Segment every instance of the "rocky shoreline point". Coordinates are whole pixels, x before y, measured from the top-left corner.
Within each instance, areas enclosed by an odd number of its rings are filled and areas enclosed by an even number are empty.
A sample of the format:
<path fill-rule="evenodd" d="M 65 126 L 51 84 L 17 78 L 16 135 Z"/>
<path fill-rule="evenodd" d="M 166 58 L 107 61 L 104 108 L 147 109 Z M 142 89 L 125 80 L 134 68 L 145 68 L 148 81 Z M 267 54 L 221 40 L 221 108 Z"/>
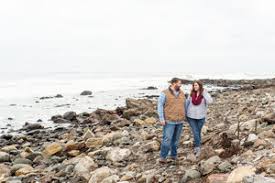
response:
<path fill-rule="evenodd" d="M 214 104 L 210 105 L 207 123 L 203 130 L 203 150 L 200 158 L 196 159 L 192 152 L 192 136 L 188 124 L 185 125 L 179 148 L 179 157 L 178 161 L 162 165 L 158 163 L 160 145 L 162 134 L 162 128 L 157 125 L 156 100 L 142 99 L 126 99 L 126 106 L 111 110 L 99 109 L 91 113 L 85 113 L 77 114 L 72 111 L 52 117 L 52 121 L 57 124 L 68 123 L 68 127 L 45 128 L 39 123 L 28 123 L 16 134 L 5 134 L 0 137 L 0 182 L 15 183 L 28 183 L 45 182 L 63 183 L 67 182 L 76 183 L 159 183 L 190 182 L 197 183 L 201 182 L 216 183 L 270 183 L 275 182 L 275 79 L 268 80 L 241 80 L 237 81 L 213 80 L 203 81 L 206 83 L 234 88 L 212 93 L 215 100 Z"/>

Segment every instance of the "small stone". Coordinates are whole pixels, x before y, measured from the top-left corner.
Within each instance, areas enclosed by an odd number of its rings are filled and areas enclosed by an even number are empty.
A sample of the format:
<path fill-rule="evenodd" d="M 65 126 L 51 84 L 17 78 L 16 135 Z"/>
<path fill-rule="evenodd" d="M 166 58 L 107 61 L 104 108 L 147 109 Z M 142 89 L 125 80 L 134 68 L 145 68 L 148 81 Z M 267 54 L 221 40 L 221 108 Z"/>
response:
<path fill-rule="evenodd" d="M 85 156 L 81 158 L 78 161 L 78 162 L 75 167 L 74 170 L 78 176 L 82 177 L 86 180 L 88 181 L 89 179 L 92 171 L 97 168 L 97 164 L 95 163 L 93 159 L 88 156 Z"/>
<path fill-rule="evenodd" d="M 227 183 L 227 181 L 229 174 L 213 174 L 207 177 L 207 183 Z"/>
<path fill-rule="evenodd" d="M 147 125 L 155 125 L 157 121 L 154 117 L 150 117 L 150 118 L 145 119 L 144 124 Z"/>
<path fill-rule="evenodd" d="M 17 149 L 16 145 L 8 145 L 10 146 L 6 146 L 2 148 L 1 147 L 1 151 L 7 152 L 8 153 L 12 151 L 16 151 Z"/>
<path fill-rule="evenodd" d="M 84 96 L 88 95 L 92 95 L 92 91 L 86 90 L 82 92 L 81 93 L 80 95 Z"/>
<path fill-rule="evenodd" d="M 85 143 L 86 145 L 86 147 L 91 148 L 100 148 L 103 144 L 103 139 L 101 138 L 91 138 L 87 139 Z"/>
<path fill-rule="evenodd" d="M 200 172 L 203 174 L 201 175 L 206 175 L 210 173 L 218 166 L 221 161 L 221 160 L 218 156 L 214 156 L 205 161 L 201 161 L 200 164 Z"/>
<path fill-rule="evenodd" d="M 92 171 L 92 175 L 89 181 L 89 183 L 100 183 L 106 178 L 112 175 L 112 173 L 113 173 L 111 169 L 107 167 L 102 167 L 98 169 L 93 172 Z"/>
<path fill-rule="evenodd" d="M 140 119 L 135 119 L 134 121 L 134 125 L 138 126 L 142 126 L 146 123 L 142 120 Z"/>
<path fill-rule="evenodd" d="M 4 152 L 1 152 L 0 150 L 0 163 L 5 162 L 9 162 L 10 160 L 10 155 L 8 153 Z"/>
<path fill-rule="evenodd" d="M 87 140 L 87 139 L 95 137 L 95 135 L 89 128 L 84 134 L 82 137 L 82 139 Z"/>
<path fill-rule="evenodd" d="M 80 153 L 80 151 L 78 150 L 72 150 L 68 152 L 68 155 L 74 157 L 78 156 Z"/>
<path fill-rule="evenodd" d="M 195 170 L 187 170 L 185 173 L 185 174 L 180 181 L 180 183 L 185 183 L 191 180 L 200 178 L 201 177 L 201 173 L 199 171 Z"/>
<path fill-rule="evenodd" d="M 71 111 L 67 112 L 63 115 L 63 117 L 66 121 L 67 120 L 71 121 L 75 119 L 76 119 L 77 114 L 75 113 L 77 112 Z"/>
<path fill-rule="evenodd" d="M 47 156 L 51 156 L 56 154 L 62 151 L 63 149 L 62 145 L 59 143 L 56 142 L 48 145 L 47 145 L 44 151 Z"/>
<path fill-rule="evenodd" d="M 263 177 L 265 176 L 259 175 L 255 175 L 251 176 L 248 176 L 243 178 L 243 183 L 275 183 L 275 179 L 273 178 Z"/>
<path fill-rule="evenodd" d="M 186 160 L 192 162 L 196 162 L 197 161 L 196 157 L 193 153 L 189 153 L 191 154 L 188 154 Z"/>
<path fill-rule="evenodd" d="M 221 163 L 218 167 L 219 170 L 224 173 L 229 172 L 231 171 L 232 167 L 231 163 L 227 162 L 229 161 L 224 161 L 226 162 Z"/>
<path fill-rule="evenodd" d="M 144 153 L 145 152 L 150 152 L 159 151 L 160 149 L 160 143 L 159 142 L 154 140 L 154 141 L 148 143 L 143 146 Z"/>
<path fill-rule="evenodd" d="M 114 148 L 110 150 L 107 154 L 106 159 L 111 161 L 114 162 L 118 162 L 123 161 L 128 159 L 131 154 L 132 154 L 130 150 L 128 149 L 127 149 Z"/>
<path fill-rule="evenodd" d="M 16 171 L 15 175 L 18 176 L 26 175 L 32 173 L 34 169 L 30 166 L 25 166 L 27 167 L 24 167 Z"/>
<path fill-rule="evenodd" d="M 254 134 L 249 134 L 248 139 L 247 137 L 247 142 L 253 142 L 254 143 L 258 138 L 258 136 Z"/>
<path fill-rule="evenodd" d="M 9 167 L 10 166 L 8 166 L 4 164 L 0 164 L 0 181 L 2 176 L 4 178 L 10 176 L 11 175 L 11 171 Z"/>
<path fill-rule="evenodd" d="M 13 165 L 20 164 L 25 164 L 32 165 L 32 161 L 28 159 L 24 158 L 18 158 L 13 161 Z"/>
<path fill-rule="evenodd" d="M 113 176 L 110 176 L 104 179 L 101 183 L 115 183 L 119 182 L 120 178 L 119 180 L 119 176 L 115 175 L 111 175 Z"/>

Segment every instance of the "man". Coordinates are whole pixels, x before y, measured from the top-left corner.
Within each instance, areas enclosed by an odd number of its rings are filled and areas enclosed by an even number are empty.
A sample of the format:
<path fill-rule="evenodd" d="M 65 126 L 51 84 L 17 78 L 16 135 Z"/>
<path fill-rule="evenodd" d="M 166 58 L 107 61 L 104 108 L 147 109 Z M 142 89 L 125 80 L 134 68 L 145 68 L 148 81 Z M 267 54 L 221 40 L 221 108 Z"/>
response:
<path fill-rule="evenodd" d="M 167 163 L 167 157 L 170 151 L 170 158 L 173 160 L 177 160 L 177 150 L 181 135 L 183 126 L 183 122 L 186 121 L 185 110 L 185 97 L 184 92 L 180 89 L 182 85 L 182 80 L 178 78 L 173 78 L 170 82 L 171 84 L 168 89 L 164 90 L 160 95 L 158 102 L 158 112 L 160 124 L 163 126 L 163 135 L 161 147 L 160 158 L 159 163 Z"/>

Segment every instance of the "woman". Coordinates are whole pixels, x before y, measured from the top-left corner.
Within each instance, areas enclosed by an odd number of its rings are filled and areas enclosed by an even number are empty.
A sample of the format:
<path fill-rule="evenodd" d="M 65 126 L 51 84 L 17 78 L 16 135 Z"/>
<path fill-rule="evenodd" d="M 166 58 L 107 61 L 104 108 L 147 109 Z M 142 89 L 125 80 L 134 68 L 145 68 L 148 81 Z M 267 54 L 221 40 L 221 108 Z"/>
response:
<path fill-rule="evenodd" d="M 191 127 L 194 138 L 194 152 L 197 158 L 198 157 L 200 156 L 201 148 L 201 131 L 204 124 L 206 120 L 207 110 L 208 104 L 212 103 L 213 101 L 212 97 L 210 95 L 203 87 L 203 86 L 202 82 L 198 81 L 194 81 L 192 85 L 192 89 L 186 103 L 188 105 L 186 106 L 187 112 L 187 119 L 190 126 Z"/>

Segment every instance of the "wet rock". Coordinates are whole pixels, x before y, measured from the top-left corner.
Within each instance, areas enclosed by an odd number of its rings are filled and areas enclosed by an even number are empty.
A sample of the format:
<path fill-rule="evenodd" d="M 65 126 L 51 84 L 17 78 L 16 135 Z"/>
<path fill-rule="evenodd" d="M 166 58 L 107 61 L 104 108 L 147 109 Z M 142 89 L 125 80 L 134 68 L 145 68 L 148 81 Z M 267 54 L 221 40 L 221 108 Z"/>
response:
<path fill-rule="evenodd" d="M 57 98 L 62 98 L 64 97 L 60 94 L 58 94 L 54 97 Z"/>
<path fill-rule="evenodd" d="M 52 121 L 55 123 L 61 124 L 64 123 L 70 123 L 70 121 L 62 118 L 63 117 L 59 118 L 56 118 Z"/>
<path fill-rule="evenodd" d="M 3 139 L 7 140 L 11 140 L 13 137 L 13 135 L 9 134 L 4 134 L 0 137 Z"/>
<path fill-rule="evenodd" d="M 79 94 L 83 96 L 92 95 L 92 91 L 86 90 L 80 93 L 82 94 Z"/>
<path fill-rule="evenodd" d="M 67 112 L 63 115 L 63 117 L 66 121 L 67 120 L 71 121 L 76 119 L 77 114 L 75 113 L 77 112 L 71 111 Z"/>
<path fill-rule="evenodd" d="M 158 88 L 153 86 L 149 86 L 146 88 L 143 89 L 145 90 L 157 90 Z"/>
<path fill-rule="evenodd" d="M 26 122 L 22 129 L 28 131 L 40 129 L 44 129 L 44 126 L 40 125 L 42 124 L 36 123 L 30 123 Z"/>
<path fill-rule="evenodd" d="M 232 171 L 228 178 L 227 182 L 234 183 L 242 183 L 244 177 L 255 175 L 255 171 L 256 171 L 254 167 L 250 166 L 241 166 L 243 167 L 239 167 Z"/>

